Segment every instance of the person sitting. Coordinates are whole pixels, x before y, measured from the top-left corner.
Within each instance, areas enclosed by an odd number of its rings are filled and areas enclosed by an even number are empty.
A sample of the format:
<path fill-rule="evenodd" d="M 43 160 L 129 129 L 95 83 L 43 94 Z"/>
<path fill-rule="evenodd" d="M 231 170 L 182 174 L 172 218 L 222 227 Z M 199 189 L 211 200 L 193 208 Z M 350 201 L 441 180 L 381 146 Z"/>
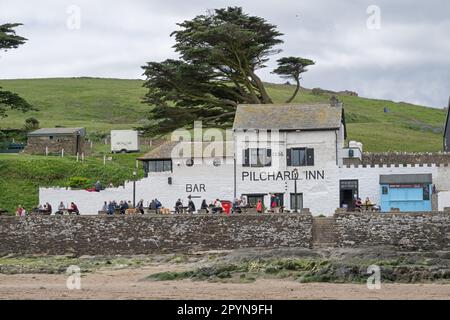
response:
<path fill-rule="evenodd" d="M 191 214 L 195 212 L 196 210 L 195 204 L 194 203 L 191 198 L 189 198 L 188 207 L 188 212 Z"/>
<path fill-rule="evenodd" d="M 43 214 L 44 211 L 45 213 L 45 209 L 43 205 L 41 204 L 39 204 L 38 208 L 34 210 L 39 214 Z"/>
<path fill-rule="evenodd" d="M 144 215 L 144 201 L 145 200 L 141 199 L 136 206 L 136 207 L 142 215 L 143 213 Z"/>
<path fill-rule="evenodd" d="M 373 205 L 370 199 L 368 198 L 370 197 L 366 197 L 365 203 L 363 203 L 367 206 L 372 206 Z"/>
<path fill-rule="evenodd" d="M 45 209 L 43 213 L 46 215 L 51 215 L 52 213 L 52 206 L 47 202 L 45 206 Z"/>
<path fill-rule="evenodd" d="M 183 205 L 181 199 L 179 199 L 176 201 L 175 208 L 175 213 L 177 214 L 181 213 Z"/>
<path fill-rule="evenodd" d="M 26 213 L 24 208 L 20 205 L 19 205 L 16 211 L 16 216 L 21 217 L 25 216 Z"/>
<path fill-rule="evenodd" d="M 156 207 L 157 214 L 159 214 L 162 207 L 162 203 L 157 199 L 155 199 Z"/>
<path fill-rule="evenodd" d="M 112 202 L 110 201 L 108 205 L 107 212 L 108 215 L 114 215 L 115 213 L 116 206 L 114 201 Z"/>
<path fill-rule="evenodd" d="M 126 201 L 121 201 L 120 204 L 120 214 L 124 215 L 127 209 L 129 209 L 129 207 Z"/>
<path fill-rule="evenodd" d="M 235 198 L 233 202 L 232 212 L 235 213 L 240 213 L 242 212 L 241 207 L 241 201 L 239 199 Z"/>
<path fill-rule="evenodd" d="M 100 192 L 102 190 L 102 186 L 100 182 L 101 181 L 97 181 L 94 186 L 94 188 L 96 192 Z"/>
<path fill-rule="evenodd" d="M 358 197 L 355 202 L 355 207 L 357 211 L 361 211 L 362 207 L 362 202 L 361 198 Z"/>
<path fill-rule="evenodd" d="M 58 206 L 58 211 L 55 212 L 55 215 L 63 215 L 65 210 L 66 210 L 64 203 L 63 204 L 62 200 Z"/>
<path fill-rule="evenodd" d="M 68 209 L 69 214 L 71 214 L 75 213 L 76 215 L 80 215 L 79 209 L 78 209 L 77 205 L 73 202 L 72 201 Z"/>
<path fill-rule="evenodd" d="M 222 213 L 223 211 L 223 209 L 221 201 L 218 199 L 216 199 L 214 203 L 214 206 L 212 210 L 213 213 Z"/>
<path fill-rule="evenodd" d="M 208 205 L 205 199 L 204 198 L 201 204 L 201 209 L 204 213 L 208 213 Z"/>

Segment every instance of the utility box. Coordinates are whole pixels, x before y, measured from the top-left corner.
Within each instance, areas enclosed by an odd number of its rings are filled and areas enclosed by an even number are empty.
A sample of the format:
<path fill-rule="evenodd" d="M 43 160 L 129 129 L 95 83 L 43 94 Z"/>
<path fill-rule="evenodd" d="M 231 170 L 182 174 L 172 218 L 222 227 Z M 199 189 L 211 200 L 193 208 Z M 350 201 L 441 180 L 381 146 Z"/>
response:
<path fill-rule="evenodd" d="M 139 152 L 140 150 L 139 139 L 138 132 L 134 130 L 111 130 L 111 149 L 112 153 L 124 153 Z"/>

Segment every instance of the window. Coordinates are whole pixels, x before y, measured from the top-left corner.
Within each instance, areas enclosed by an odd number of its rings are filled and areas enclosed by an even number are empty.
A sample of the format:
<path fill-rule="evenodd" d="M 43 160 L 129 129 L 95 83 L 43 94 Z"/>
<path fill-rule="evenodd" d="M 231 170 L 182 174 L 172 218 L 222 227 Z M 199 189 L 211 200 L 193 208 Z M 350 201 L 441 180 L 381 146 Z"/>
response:
<path fill-rule="evenodd" d="M 302 209 L 303 209 L 303 194 L 301 193 L 296 193 L 298 194 L 292 193 L 291 192 L 290 198 L 291 210 L 295 210 L 297 209 L 298 211 Z"/>
<path fill-rule="evenodd" d="M 293 148 L 287 150 L 287 166 L 314 166 L 314 149 L 310 148 Z"/>
<path fill-rule="evenodd" d="M 53 140 L 55 138 L 53 136 L 49 136 L 49 140 Z"/>
<path fill-rule="evenodd" d="M 243 150 L 243 166 L 246 167 L 260 167 L 271 166 L 271 149 L 250 148 L 252 149 L 247 149 Z"/>
<path fill-rule="evenodd" d="M 146 172 L 163 172 L 172 171 L 172 161 L 170 160 L 150 160 L 152 161 L 148 161 L 148 166 L 143 168 L 149 170 Z"/>
<path fill-rule="evenodd" d="M 388 187 L 386 186 L 382 186 L 382 193 L 383 195 L 387 195 L 388 193 Z"/>
<path fill-rule="evenodd" d="M 423 188 L 423 200 L 430 200 L 430 189 L 428 185 L 425 185 Z"/>
<path fill-rule="evenodd" d="M 264 195 L 262 194 L 249 194 L 244 196 L 248 197 L 247 198 L 248 204 L 249 205 L 252 207 L 256 207 L 259 200 L 261 200 L 264 205 Z"/>

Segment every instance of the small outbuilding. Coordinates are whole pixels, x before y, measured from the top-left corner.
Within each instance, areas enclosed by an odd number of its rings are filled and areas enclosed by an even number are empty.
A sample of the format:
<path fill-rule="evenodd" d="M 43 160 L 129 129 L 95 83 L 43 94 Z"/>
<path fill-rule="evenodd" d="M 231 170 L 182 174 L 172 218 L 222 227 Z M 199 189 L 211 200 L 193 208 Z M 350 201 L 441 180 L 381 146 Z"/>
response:
<path fill-rule="evenodd" d="M 85 128 L 43 128 L 28 134 L 28 143 L 25 152 L 32 154 L 61 153 L 64 149 L 64 154 L 73 155 L 84 153 L 85 138 L 86 132 Z"/>

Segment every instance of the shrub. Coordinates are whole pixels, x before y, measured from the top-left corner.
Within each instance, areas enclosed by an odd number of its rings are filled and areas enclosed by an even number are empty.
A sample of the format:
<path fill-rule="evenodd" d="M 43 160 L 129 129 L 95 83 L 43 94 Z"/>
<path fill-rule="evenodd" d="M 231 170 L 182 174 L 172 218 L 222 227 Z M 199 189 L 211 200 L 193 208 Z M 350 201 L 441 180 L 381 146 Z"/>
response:
<path fill-rule="evenodd" d="M 324 92 L 324 90 L 320 88 L 313 88 L 311 92 L 313 95 L 317 95 L 318 96 L 323 94 Z"/>
<path fill-rule="evenodd" d="M 71 177 L 69 180 L 69 187 L 77 189 L 84 189 L 92 187 L 92 182 L 88 179 L 84 177 Z"/>
<path fill-rule="evenodd" d="M 32 117 L 25 119 L 25 129 L 28 130 L 34 130 L 39 128 L 39 122 L 36 118 Z"/>

